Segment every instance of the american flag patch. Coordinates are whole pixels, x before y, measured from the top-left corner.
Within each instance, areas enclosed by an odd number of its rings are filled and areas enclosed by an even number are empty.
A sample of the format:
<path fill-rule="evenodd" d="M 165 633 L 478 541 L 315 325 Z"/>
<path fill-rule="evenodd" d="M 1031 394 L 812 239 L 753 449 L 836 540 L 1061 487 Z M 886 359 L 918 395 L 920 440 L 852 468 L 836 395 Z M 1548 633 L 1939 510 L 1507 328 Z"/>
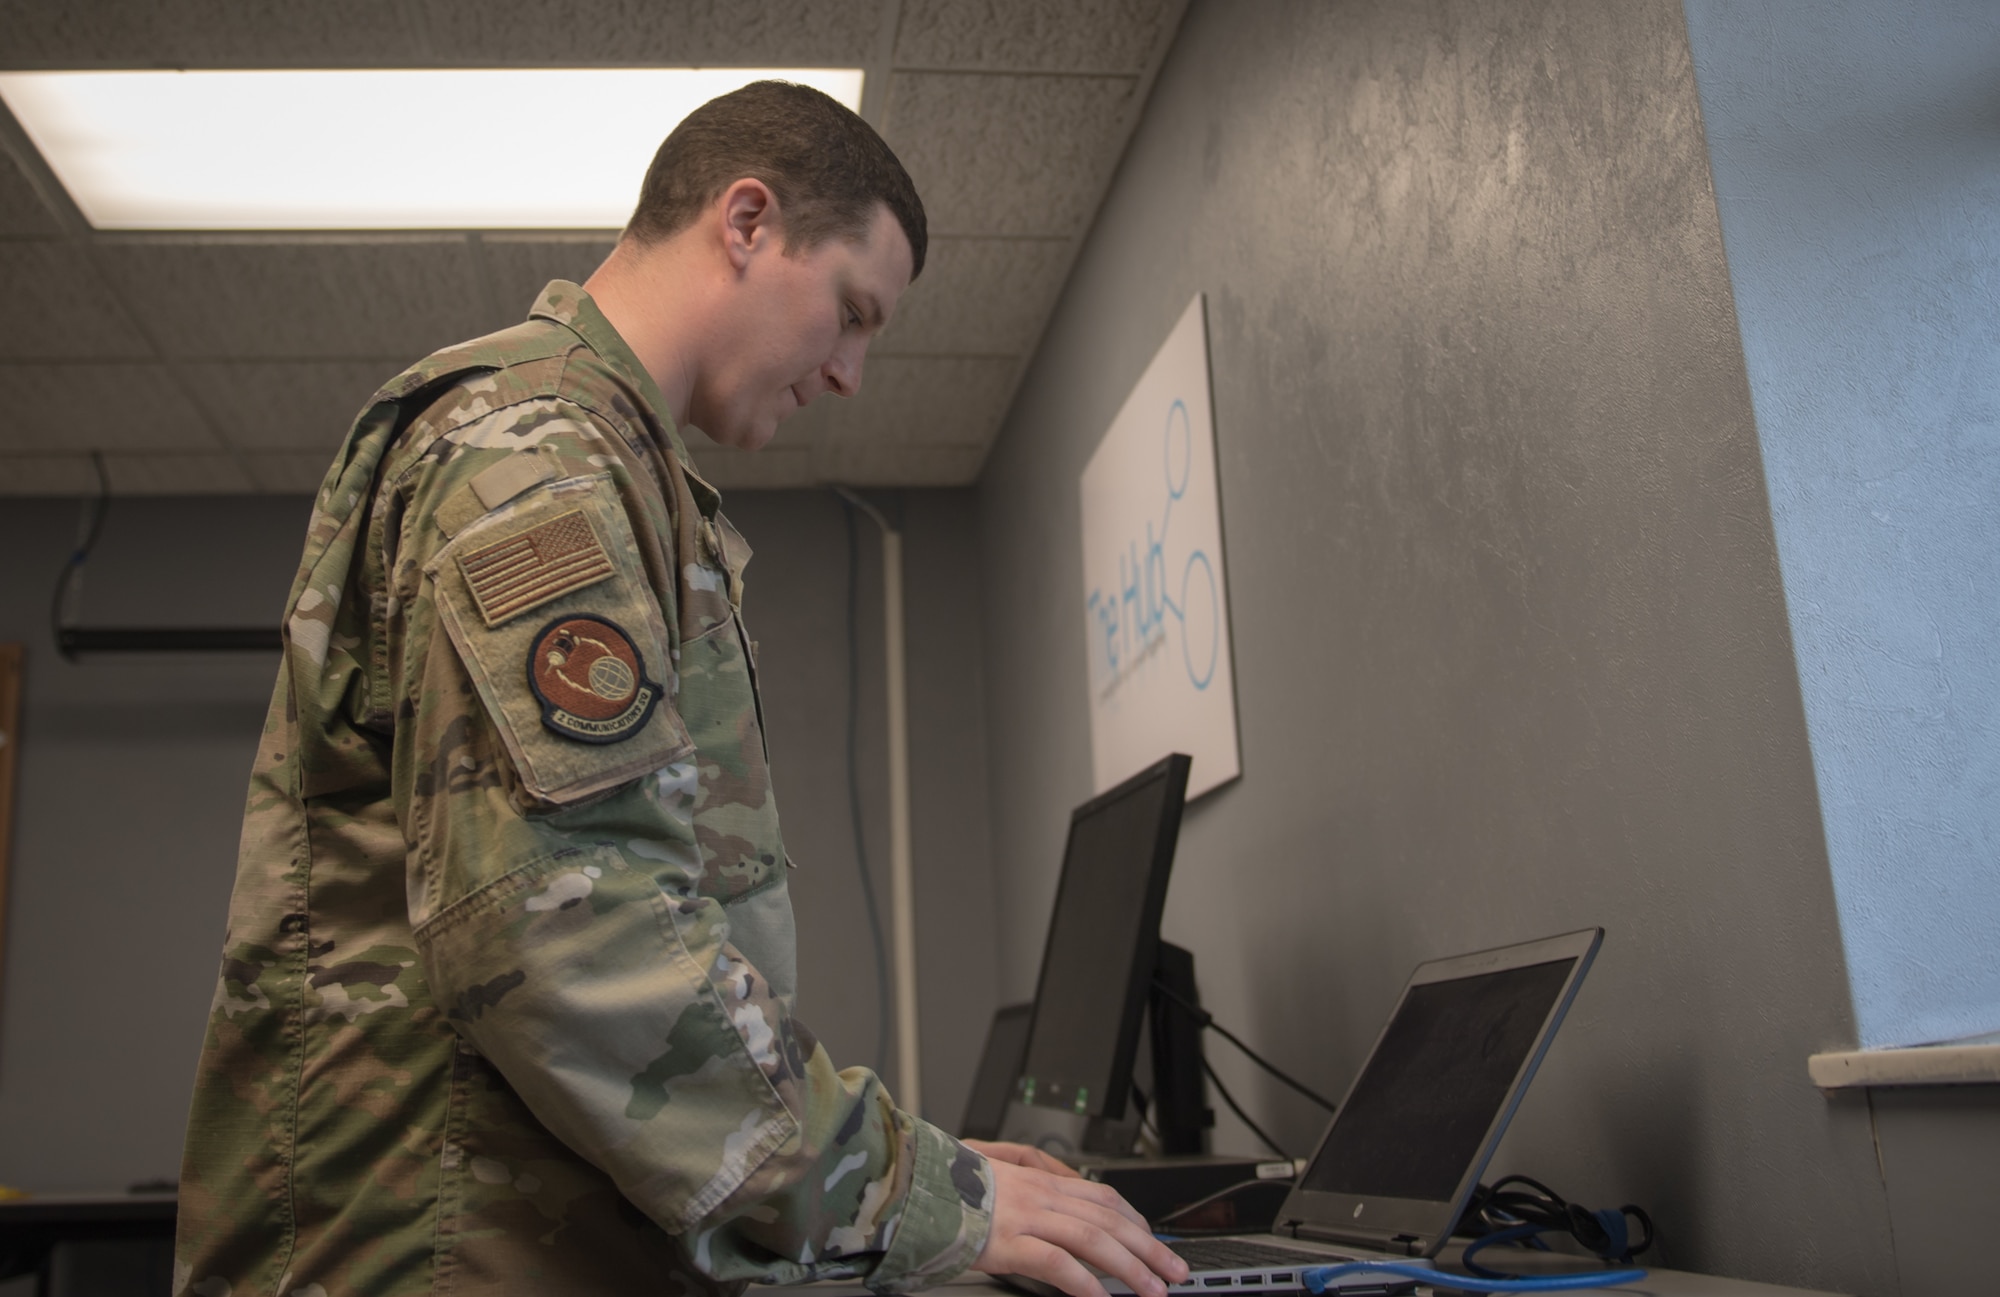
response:
<path fill-rule="evenodd" d="M 493 628 L 515 616 L 612 575 L 613 567 L 588 518 L 580 511 L 570 511 L 516 535 L 462 555 L 458 562 L 487 627 Z"/>

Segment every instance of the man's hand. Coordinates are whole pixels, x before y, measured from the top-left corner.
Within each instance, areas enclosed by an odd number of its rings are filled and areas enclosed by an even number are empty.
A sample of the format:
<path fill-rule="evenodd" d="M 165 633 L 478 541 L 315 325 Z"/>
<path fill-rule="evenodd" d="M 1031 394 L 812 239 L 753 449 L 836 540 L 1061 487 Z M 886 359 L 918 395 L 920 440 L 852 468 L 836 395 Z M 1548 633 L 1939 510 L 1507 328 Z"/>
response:
<path fill-rule="evenodd" d="M 995 1185 L 995 1202 L 989 1236 L 973 1268 L 990 1274 L 1014 1274 L 1040 1279 L 1076 1297 L 1107 1297 L 1105 1288 L 1084 1263 L 1119 1279 L 1143 1297 L 1165 1297 L 1168 1283 L 1186 1279 L 1187 1265 L 1155 1238 L 1139 1214 L 1110 1187 L 1080 1178 L 1072 1169 L 1055 1162 L 1056 1171 L 1042 1168 L 1055 1160 L 1026 1146 L 974 1144 L 988 1158 Z"/>
<path fill-rule="evenodd" d="M 1018 1143 L 963 1139 L 960 1142 L 992 1161 L 1000 1161 L 1047 1171 L 1057 1176 L 1079 1178 L 1079 1173 L 1065 1163 L 1035 1147 Z"/>

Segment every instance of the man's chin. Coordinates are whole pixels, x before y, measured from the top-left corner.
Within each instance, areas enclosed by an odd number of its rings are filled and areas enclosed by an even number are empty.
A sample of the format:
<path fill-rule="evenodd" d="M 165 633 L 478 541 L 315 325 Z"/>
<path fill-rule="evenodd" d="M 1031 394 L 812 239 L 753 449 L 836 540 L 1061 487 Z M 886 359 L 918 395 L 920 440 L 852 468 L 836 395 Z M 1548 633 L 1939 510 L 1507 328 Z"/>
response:
<path fill-rule="evenodd" d="M 729 428 L 713 431 L 706 428 L 700 429 L 709 440 L 719 446 L 742 451 L 759 451 L 774 439 L 777 431 L 776 423 L 770 425 Z"/>

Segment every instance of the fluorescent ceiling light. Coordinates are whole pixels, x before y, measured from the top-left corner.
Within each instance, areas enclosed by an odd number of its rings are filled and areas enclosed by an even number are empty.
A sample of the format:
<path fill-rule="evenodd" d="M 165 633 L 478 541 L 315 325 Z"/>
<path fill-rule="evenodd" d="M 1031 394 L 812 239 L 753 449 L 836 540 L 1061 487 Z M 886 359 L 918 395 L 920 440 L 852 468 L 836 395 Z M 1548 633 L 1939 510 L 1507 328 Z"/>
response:
<path fill-rule="evenodd" d="M 40 72 L 0 74 L 0 94 L 93 227 L 108 230 L 619 228 L 630 216 L 647 166 L 662 139 L 696 106 L 751 81 L 772 77 L 812 85 L 857 110 L 864 76 L 859 69 L 646 69 L 351 70 L 147 72 Z"/>

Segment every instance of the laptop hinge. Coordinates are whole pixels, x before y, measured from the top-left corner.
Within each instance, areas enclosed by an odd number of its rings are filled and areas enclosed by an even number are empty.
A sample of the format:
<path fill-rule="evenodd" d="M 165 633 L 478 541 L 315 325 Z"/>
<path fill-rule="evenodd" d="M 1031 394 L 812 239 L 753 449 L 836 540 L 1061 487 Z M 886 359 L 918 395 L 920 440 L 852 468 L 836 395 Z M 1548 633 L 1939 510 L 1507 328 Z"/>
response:
<path fill-rule="evenodd" d="M 1388 1234 L 1336 1230 L 1298 1220 L 1289 1220 L 1276 1231 L 1293 1237 L 1376 1252 L 1398 1253 L 1413 1257 L 1423 1255 L 1427 1249 L 1426 1240 L 1419 1236 L 1406 1234 Z"/>

